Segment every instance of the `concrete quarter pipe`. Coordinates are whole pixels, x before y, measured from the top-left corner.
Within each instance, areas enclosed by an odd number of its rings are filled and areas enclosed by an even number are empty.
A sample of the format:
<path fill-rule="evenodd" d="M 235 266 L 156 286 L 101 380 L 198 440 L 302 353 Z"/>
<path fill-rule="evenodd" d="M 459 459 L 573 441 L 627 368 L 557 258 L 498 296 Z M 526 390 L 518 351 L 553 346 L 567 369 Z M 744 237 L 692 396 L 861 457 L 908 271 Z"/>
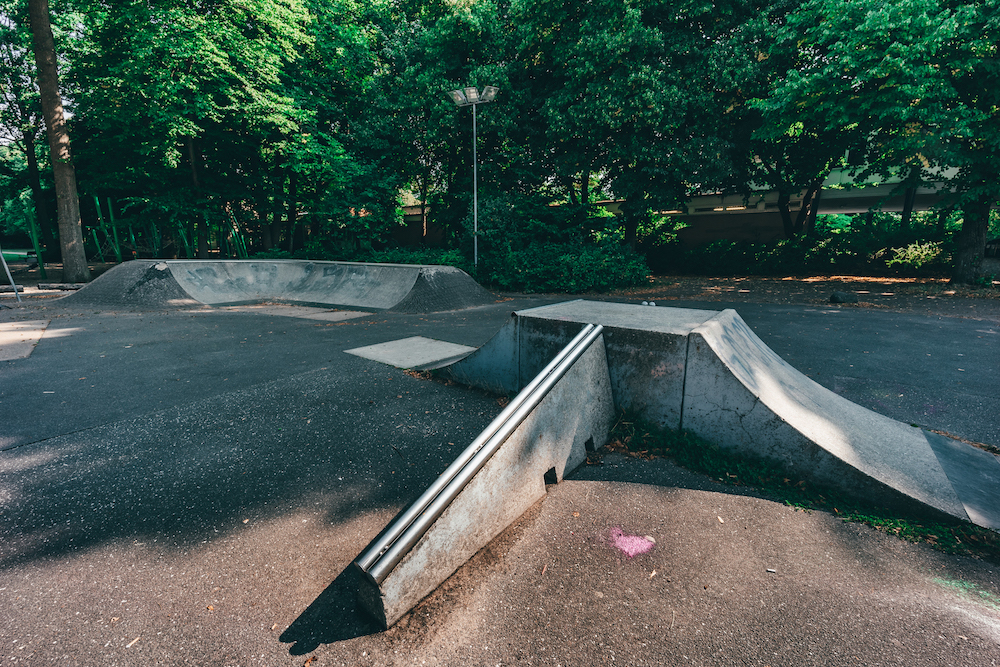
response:
<path fill-rule="evenodd" d="M 231 305 L 272 301 L 297 304 L 411 312 L 430 312 L 459 309 L 494 302 L 493 296 L 462 271 L 453 267 L 430 265 L 404 265 L 296 260 L 136 260 L 119 265 L 64 300 L 68 304 L 101 304 L 137 307 L 165 307 L 189 305 Z"/>

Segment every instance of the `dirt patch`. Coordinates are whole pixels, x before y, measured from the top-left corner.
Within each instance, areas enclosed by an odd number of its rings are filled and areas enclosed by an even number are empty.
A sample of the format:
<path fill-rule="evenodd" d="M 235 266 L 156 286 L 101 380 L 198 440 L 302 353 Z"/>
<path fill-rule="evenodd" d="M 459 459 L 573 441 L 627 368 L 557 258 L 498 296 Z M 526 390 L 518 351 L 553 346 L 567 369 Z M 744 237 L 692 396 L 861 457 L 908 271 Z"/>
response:
<path fill-rule="evenodd" d="M 640 301 L 653 301 L 662 306 L 672 301 L 717 302 L 728 304 L 757 303 L 800 305 L 818 305 L 835 308 L 869 308 L 1000 321 L 1000 283 L 994 282 L 992 289 L 949 285 L 947 278 L 907 278 L 840 276 L 823 276 L 758 277 L 752 276 L 722 277 L 656 276 L 651 278 L 649 284 L 634 288 L 614 291 L 604 296 Z M 830 298 L 834 291 L 857 295 L 858 303 L 832 305 Z"/>

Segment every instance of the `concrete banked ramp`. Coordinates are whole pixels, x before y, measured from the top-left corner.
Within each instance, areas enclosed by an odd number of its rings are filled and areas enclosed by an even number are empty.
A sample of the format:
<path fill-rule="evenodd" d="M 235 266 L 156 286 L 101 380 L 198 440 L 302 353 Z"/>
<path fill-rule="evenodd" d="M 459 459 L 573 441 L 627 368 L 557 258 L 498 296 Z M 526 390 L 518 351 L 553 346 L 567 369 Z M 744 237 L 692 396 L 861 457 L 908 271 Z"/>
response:
<path fill-rule="evenodd" d="M 589 436 L 588 446 L 601 446 L 599 416 L 611 413 L 593 409 L 606 382 L 614 410 L 628 410 L 665 427 L 690 431 L 719 446 L 774 459 L 804 479 L 839 488 L 856 497 L 900 509 L 958 518 L 1000 531 L 1000 460 L 990 453 L 869 411 L 822 387 L 790 366 L 767 347 L 733 310 L 716 311 L 640 306 L 601 302 L 573 301 L 520 311 L 484 346 L 440 372 L 459 382 L 500 392 L 521 392 L 585 325 L 602 325 L 600 344 L 588 357 L 589 367 L 559 384 L 563 390 L 543 403 L 554 416 L 535 416 L 527 438 L 516 439 L 499 466 L 483 468 L 474 479 L 477 488 L 493 490 L 485 505 L 482 491 L 460 495 L 448 512 L 448 526 L 434 525 L 396 569 L 375 578 L 361 556 L 357 564 L 367 577 L 358 593 L 363 605 L 385 624 L 390 625 L 514 519 L 509 509 L 526 507 L 512 500 L 540 497 L 537 477 L 553 458 L 563 461 L 567 471 L 583 459 L 565 454 Z M 510 463 L 524 457 L 524 445 L 529 442 L 533 460 L 542 456 L 537 450 L 561 452 L 541 457 L 544 463 L 532 467 Z M 427 559 L 427 552 L 452 554 L 448 561 Z M 594 367 L 599 353 L 604 370 Z M 566 429 L 567 418 L 576 424 Z"/>
<path fill-rule="evenodd" d="M 137 260 L 119 265 L 66 299 L 67 303 L 108 303 L 139 307 L 166 307 L 184 305 L 232 305 L 270 301 L 308 305 L 416 312 L 429 312 L 458 309 L 493 302 L 493 297 L 464 272 L 454 267 L 426 265 L 405 265 L 297 260 Z"/>
<path fill-rule="evenodd" d="M 796 370 L 765 345 L 733 310 L 715 311 L 575 301 L 516 312 L 506 328 L 478 351 L 444 370 L 457 381 L 494 390 L 513 391 L 583 323 L 602 323 L 615 405 L 668 428 L 690 431 L 717 445 L 774 459 L 806 479 L 843 489 L 857 497 L 880 503 L 935 510 L 994 529 L 1000 529 L 1000 461 L 990 453 L 870 411 L 830 391 Z"/>

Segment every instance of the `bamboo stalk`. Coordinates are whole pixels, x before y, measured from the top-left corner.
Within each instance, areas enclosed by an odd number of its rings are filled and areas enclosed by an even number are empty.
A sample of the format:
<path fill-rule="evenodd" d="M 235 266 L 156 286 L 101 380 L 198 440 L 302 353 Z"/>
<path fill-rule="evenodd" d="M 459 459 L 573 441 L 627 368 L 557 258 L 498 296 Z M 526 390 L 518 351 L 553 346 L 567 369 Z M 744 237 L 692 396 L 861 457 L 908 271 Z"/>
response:
<path fill-rule="evenodd" d="M 106 263 L 102 248 L 98 237 L 95 228 L 91 228 L 92 233 L 95 244 L 102 263 Z"/>
<path fill-rule="evenodd" d="M 105 221 L 101 205 L 98 196 L 93 195 L 99 223 L 102 231 L 107 241 L 115 255 L 118 263 L 121 263 L 121 257 L 120 250 L 117 246 L 117 244 L 108 230 Z M 103 260 L 103 252 L 102 254 L 102 262 Z"/>
<path fill-rule="evenodd" d="M 112 230 L 114 245 L 114 249 L 119 263 L 122 263 L 122 256 L 116 224 L 113 211 L 112 201 L 111 196 L 107 197 L 109 221 Z"/>
<path fill-rule="evenodd" d="M 186 235 L 183 224 L 177 222 L 177 228 L 183 242 L 185 250 L 185 255 L 187 259 L 193 259 L 191 248 Z"/>

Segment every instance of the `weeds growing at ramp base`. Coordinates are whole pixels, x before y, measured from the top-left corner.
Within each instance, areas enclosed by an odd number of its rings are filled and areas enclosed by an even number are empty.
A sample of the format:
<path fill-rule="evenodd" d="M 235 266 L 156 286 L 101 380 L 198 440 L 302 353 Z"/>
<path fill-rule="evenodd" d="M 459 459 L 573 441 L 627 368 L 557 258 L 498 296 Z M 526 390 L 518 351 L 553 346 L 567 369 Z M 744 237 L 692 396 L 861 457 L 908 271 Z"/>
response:
<path fill-rule="evenodd" d="M 663 429 L 624 411 L 619 417 L 610 434 L 608 443 L 596 454 L 588 458 L 588 463 L 598 463 L 602 453 L 615 452 L 638 458 L 667 457 L 684 468 L 707 475 L 718 483 L 734 486 L 744 486 L 798 509 L 827 511 L 846 521 L 862 523 L 911 542 L 926 543 L 946 553 L 964 555 L 1000 563 L 1000 533 L 958 520 L 946 523 L 899 515 L 887 509 L 862 504 L 848 497 L 838 490 L 813 484 L 784 469 L 780 462 L 725 450 L 688 432 Z"/>

